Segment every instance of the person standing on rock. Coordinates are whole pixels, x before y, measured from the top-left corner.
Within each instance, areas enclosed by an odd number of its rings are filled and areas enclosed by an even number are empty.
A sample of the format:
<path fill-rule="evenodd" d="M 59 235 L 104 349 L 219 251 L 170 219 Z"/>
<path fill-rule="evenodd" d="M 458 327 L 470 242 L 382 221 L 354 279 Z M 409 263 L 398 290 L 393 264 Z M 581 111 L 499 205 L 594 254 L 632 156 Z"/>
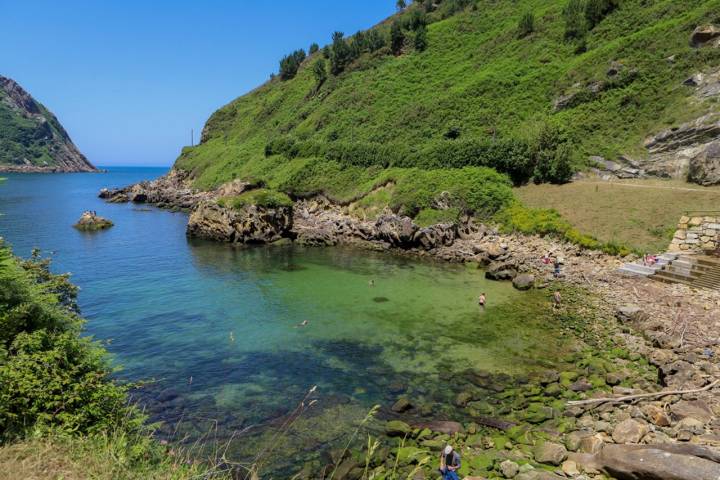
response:
<path fill-rule="evenodd" d="M 561 263 L 559 258 L 556 258 L 554 262 L 554 276 L 555 278 L 559 278 L 561 275 Z"/>
<path fill-rule="evenodd" d="M 451 445 L 447 445 L 441 454 L 440 463 L 440 470 L 443 480 L 459 480 L 457 472 L 461 466 L 461 461 L 460 456 L 457 452 L 456 453 Z"/>
<path fill-rule="evenodd" d="M 553 297 L 553 305 L 554 309 L 558 309 L 561 307 L 562 297 L 560 292 L 559 291 L 555 291 Z"/>

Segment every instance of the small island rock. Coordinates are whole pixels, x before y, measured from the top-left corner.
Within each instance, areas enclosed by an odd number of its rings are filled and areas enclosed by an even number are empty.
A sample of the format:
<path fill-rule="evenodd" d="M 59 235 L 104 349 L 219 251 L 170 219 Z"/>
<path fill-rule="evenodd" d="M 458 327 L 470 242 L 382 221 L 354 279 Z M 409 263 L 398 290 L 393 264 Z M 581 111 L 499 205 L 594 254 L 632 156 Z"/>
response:
<path fill-rule="evenodd" d="M 94 231 L 106 229 L 114 226 L 113 222 L 103 217 L 99 216 L 93 211 L 85 211 L 74 226 L 76 229 L 84 231 Z"/>

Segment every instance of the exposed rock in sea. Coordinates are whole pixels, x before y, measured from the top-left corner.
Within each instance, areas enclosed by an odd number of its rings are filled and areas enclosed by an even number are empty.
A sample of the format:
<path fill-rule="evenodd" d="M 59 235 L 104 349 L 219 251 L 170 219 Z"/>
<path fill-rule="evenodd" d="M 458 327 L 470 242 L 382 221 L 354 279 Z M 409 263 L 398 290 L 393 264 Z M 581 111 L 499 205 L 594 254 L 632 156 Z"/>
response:
<path fill-rule="evenodd" d="M 74 226 L 76 229 L 84 231 L 95 231 L 109 228 L 113 226 L 113 222 L 103 217 L 96 215 L 95 212 L 85 211 Z"/>
<path fill-rule="evenodd" d="M 173 169 L 168 174 L 153 181 L 147 181 L 117 189 L 102 189 L 98 196 L 111 203 L 124 203 L 128 202 L 153 204 L 165 208 L 183 209 L 187 210 L 195 208 L 201 201 L 217 196 L 216 192 L 206 192 L 193 189 L 187 172 Z"/>
<path fill-rule="evenodd" d="M 224 207 L 213 201 L 208 201 L 200 204 L 191 214 L 188 222 L 187 233 L 190 236 L 225 242 L 246 244 L 253 243 L 271 243 L 289 236 L 293 221 L 292 208 L 288 207 L 266 208 L 254 205 L 249 205 L 239 208 Z"/>

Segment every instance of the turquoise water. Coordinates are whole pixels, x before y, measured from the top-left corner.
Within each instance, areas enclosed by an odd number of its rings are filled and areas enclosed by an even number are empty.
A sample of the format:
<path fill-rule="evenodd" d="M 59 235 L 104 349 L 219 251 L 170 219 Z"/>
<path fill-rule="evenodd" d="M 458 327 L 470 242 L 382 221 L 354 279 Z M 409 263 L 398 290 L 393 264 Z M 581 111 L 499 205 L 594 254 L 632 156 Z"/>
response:
<path fill-rule="evenodd" d="M 453 417 L 452 397 L 465 386 L 458 379 L 465 370 L 483 370 L 503 378 L 531 370 L 556 356 L 563 343 L 538 311 L 546 302 L 540 294 L 516 293 L 508 283 L 487 282 L 479 269 L 341 248 L 307 249 L 289 246 L 241 248 L 207 242 L 189 241 L 185 236 L 186 215 L 130 204 L 107 204 L 96 198 L 100 188 L 119 186 L 161 175 L 165 170 L 126 168 L 103 174 L 11 175 L 0 186 L 0 234 L 24 257 L 36 246 L 53 256 L 55 272 L 73 272 L 73 281 L 81 287 L 79 300 L 89 334 L 106 341 L 124 380 L 153 380 L 133 395 L 146 408 L 152 420 L 165 422 L 158 435 L 191 442 L 211 430 L 214 440 L 233 440 L 239 457 L 247 457 L 243 435 L 262 436 L 283 422 L 312 386 L 318 387 L 310 398 L 317 400 L 291 437 L 284 441 L 284 460 L 290 463 L 302 462 L 304 452 L 336 447 L 351 425 L 376 403 L 386 407 L 405 394 L 424 406 L 422 416 L 437 418 Z M 70 227 L 84 210 L 94 210 L 114 221 L 116 226 L 104 232 L 82 233 Z M 488 293 L 488 309 L 480 311 L 475 300 L 481 291 Z"/>

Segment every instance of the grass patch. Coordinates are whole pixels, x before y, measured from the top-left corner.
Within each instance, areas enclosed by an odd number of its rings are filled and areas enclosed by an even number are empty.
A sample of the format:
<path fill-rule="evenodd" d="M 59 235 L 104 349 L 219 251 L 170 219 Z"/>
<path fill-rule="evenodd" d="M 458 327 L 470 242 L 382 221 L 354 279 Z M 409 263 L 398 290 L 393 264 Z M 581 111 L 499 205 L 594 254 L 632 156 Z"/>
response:
<path fill-rule="evenodd" d="M 460 214 L 459 208 L 451 208 L 442 210 L 427 208 L 420 211 L 414 219 L 415 223 L 422 227 L 444 223 L 454 223 L 458 221 Z"/>
<path fill-rule="evenodd" d="M 516 195 L 528 207 L 555 210 L 574 228 L 601 241 L 623 244 L 642 252 L 660 252 L 665 250 L 669 244 L 679 219 L 687 211 L 712 211 L 720 209 L 720 188 L 698 186 L 678 181 L 639 180 L 633 181 L 599 182 L 583 181 L 560 186 L 546 185 L 531 185 L 514 190 Z"/>
<path fill-rule="evenodd" d="M 0 480 L 44 480 L 49 478 L 68 480 L 84 480 L 90 478 L 100 480 L 189 480 L 194 478 L 215 479 L 228 479 L 228 475 L 210 472 L 199 465 L 195 465 L 187 458 L 178 454 L 169 455 L 168 450 L 149 437 L 130 437 L 122 433 L 96 434 L 83 437 L 58 434 L 50 434 L 0 446 Z"/>
<path fill-rule="evenodd" d="M 242 193 L 241 195 L 230 197 L 224 197 L 218 200 L 218 204 L 225 207 L 230 207 L 238 210 L 250 205 L 256 205 L 265 208 L 272 208 L 291 207 L 294 203 L 290 197 L 284 193 L 267 189 L 261 188 Z"/>
<path fill-rule="evenodd" d="M 581 233 L 567 220 L 562 217 L 557 211 L 552 209 L 527 207 L 517 201 L 495 214 L 495 221 L 499 223 L 504 232 L 517 232 L 530 235 L 553 235 L 587 249 L 600 250 L 612 255 L 627 255 L 633 251 L 626 246 L 615 242 L 603 242 L 589 235 Z"/>

